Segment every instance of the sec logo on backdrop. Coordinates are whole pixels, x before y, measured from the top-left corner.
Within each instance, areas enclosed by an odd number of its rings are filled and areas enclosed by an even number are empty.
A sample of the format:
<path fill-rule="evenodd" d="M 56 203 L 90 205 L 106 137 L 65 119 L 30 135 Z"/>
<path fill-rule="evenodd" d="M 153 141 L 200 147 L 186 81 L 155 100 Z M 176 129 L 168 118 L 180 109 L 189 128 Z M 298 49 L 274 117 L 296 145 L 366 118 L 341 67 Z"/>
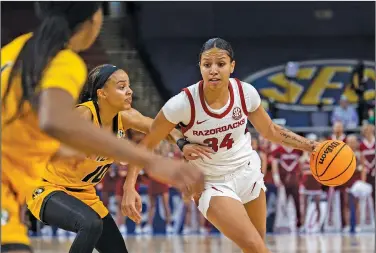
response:
<path fill-rule="evenodd" d="M 321 102 L 325 105 L 331 105 L 336 104 L 342 94 L 346 95 L 351 103 L 356 103 L 358 99 L 354 91 L 350 88 L 351 78 L 351 73 L 354 67 L 359 62 L 356 60 L 334 59 L 328 60 L 319 60 L 298 62 L 299 68 L 296 79 L 288 80 L 285 76 L 285 65 L 281 65 L 261 70 L 243 78 L 244 81 L 250 83 L 257 89 L 261 96 L 273 99 L 278 103 L 282 103 L 286 105 L 288 110 L 301 110 L 307 107 L 319 104 Z M 367 80 L 364 98 L 368 101 L 375 99 L 375 62 L 368 61 L 364 61 L 365 67 L 364 74 Z"/>

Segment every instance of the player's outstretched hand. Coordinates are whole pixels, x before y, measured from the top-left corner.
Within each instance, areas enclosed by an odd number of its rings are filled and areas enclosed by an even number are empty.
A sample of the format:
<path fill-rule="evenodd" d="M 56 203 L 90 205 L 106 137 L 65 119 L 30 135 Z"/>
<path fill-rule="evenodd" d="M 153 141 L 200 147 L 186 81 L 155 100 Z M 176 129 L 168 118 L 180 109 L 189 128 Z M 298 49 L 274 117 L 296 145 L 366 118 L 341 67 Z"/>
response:
<path fill-rule="evenodd" d="M 141 220 L 142 204 L 141 198 L 137 191 L 133 188 L 132 189 L 128 189 L 124 190 L 124 192 L 121 204 L 121 210 L 123 215 L 128 217 L 132 220 L 137 224 L 140 224 Z"/>
<path fill-rule="evenodd" d="M 210 155 L 214 153 L 215 153 L 211 147 L 209 147 L 197 144 L 188 144 L 184 146 L 183 151 L 184 156 L 186 159 L 187 160 L 195 160 L 200 158 L 202 159 L 205 157 L 211 159 Z"/>
<path fill-rule="evenodd" d="M 151 178 L 152 178 L 166 184 L 169 184 L 179 190 L 187 196 L 202 192 L 204 188 L 204 174 L 200 169 L 189 164 L 187 162 L 169 159 L 161 158 L 157 158 L 154 163 L 147 168 L 145 170 Z"/>

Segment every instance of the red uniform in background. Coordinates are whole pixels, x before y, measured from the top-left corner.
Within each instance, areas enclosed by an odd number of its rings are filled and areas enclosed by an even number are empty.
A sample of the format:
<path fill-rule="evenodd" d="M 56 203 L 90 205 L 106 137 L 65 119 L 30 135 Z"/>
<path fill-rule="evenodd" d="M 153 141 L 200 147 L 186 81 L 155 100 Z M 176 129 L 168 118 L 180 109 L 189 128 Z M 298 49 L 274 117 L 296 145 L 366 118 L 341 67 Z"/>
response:
<path fill-rule="evenodd" d="M 361 154 L 359 150 L 358 150 L 354 152 L 355 154 L 356 160 L 356 164 L 357 166 L 355 171 L 353 175 L 348 182 L 346 182 L 343 186 L 343 188 L 348 189 L 346 188 L 351 188 L 354 183 L 359 180 L 361 180 L 361 174 L 363 169 L 361 165 L 360 158 Z"/>
<path fill-rule="evenodd" d="M 275 184 L 273 179 L 272 170 L 272 160 L 274 159 L 272 154 L 270 153 L 266 153 L 267 157 L 267 167 L 266 172 L 264 176 L 264 181 L 265 183 L 270 185 L 270 184 L 274 185 Z"/>
<path fill-rule="evenodd" d="M 375 149 L 375 138 L 374 138 L 370 141 L 364 138 L 361 142 L 360 145 L 360 150 L 361 154 L 364 158 L 364 165 L 367 175 L 366 179 L 367 183 L 371 184 L 373 188 L 373 194 L 374 196 L 375 188 L 375 168 L 376 164 Z"/>
<path fill-rule="evenodd" d="M 123 196 L 123 185 L 124 185 L 127 173 L 127 169 L 128 169 L 127 165 L 119 165 L 117 175 L 118 173 L 118 179 L 116 180 L 115 189 L 115 195 L 118 196 Z M 135 187 L 136 187 L 136 191 L 139 191 L 139 185 L 142 180 L 142 176 L 138 176 L 137 181 Z"/>
<path fill-rule="evenodd" d="M 272 153 L 273 157 L 279 160 L 278 165 L 279 173 L 282 184 L 286 186 L 298 186 L 299 182 L 300 170 L 299 160 L 303 153 L 301 150 L 294 149 L 285 147 L 284 146 L 278 145 L 276 149 L 274 149 Z"/>
<path fill-rule="evenodd" d="M 300 204 L 299 189 L 300 167 L 299 160 L 303 153 L 302 151 L 278 145 L 272 152 L 274 158 L 278 160 L 278 169 L 281 182 L 284 186 L 286 191 L 286 195 L 287 199 L 290 195 L 293 198 L 296 209 L 297 225 L 299 228 L 302 224 L 301 221 Z"/>
<path fill-rule="evenodd" d="M 303 184 L 305 190 L 309 192 L 317 192 L 321 191 L 321 186 L 322 186 L 314 177 L 310 169 L 310 156 L 308 155 L 303 155 L 300 160 L 301 165 L 302 177 L 302 186 Z"/>

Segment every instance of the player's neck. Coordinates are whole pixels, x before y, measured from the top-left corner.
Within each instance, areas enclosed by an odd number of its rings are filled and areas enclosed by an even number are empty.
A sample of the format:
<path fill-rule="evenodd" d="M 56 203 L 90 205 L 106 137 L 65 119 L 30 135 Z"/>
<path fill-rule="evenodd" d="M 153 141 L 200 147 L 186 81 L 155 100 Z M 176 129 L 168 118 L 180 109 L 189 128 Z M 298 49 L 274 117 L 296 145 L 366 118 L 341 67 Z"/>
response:
<path fill-rule="evenodd" d="M 204 86 L 204 97 L 205 101 L 211 108 L 216 109 L 222 108 L 222 107 L 226 105 L 230 96 L 228 85 L 226 85 L 219 89 L 213 90 L 212 90 Z"/>
<path fill-rule="evenodd" d="M 100 118 L 102 123 L 102 126 L 108 126 L 112 125 L 113 119 L 116 115 L 118 112 L 118 110 L 116 110 L 109 105 L 105 102 L 101 101 L 98 101 L 99 111 Z"/>
<path fill-rule="evenodd" d="M 85 35 L 81 30 L 77 32 L 70 38 L 70 39 L 67 44 L 67 48 L 71 49 L 72 51 L 77 52 L 77 53 L 82 51 L 83 50 L 82 45 L 82 41 L 85 41 Z"/>

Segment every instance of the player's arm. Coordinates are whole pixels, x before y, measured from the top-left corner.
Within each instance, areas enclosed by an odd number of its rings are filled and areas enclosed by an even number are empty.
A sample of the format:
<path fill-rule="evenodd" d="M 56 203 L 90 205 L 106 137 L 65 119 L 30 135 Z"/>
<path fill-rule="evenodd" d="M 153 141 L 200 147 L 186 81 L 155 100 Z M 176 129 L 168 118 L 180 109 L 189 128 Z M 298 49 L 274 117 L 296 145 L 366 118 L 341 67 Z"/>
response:
<path fill-rule="evenodd" d="M 152 149 L 168 136 L 168 135 L 175 127 L 179 122 L 189 122 L 190 118 L 190 105 L 185 93 L 181 92 L 181 93 L 175 96 L 168 101 L 159 112 L 149 128 L 149 131 L 139 145 L 145 146 L 148 149 Z M 142 168 L 134 166 L 129 166 L 128 170 L 128 174 L 126 180 L 124 184 L 124 190 L 134 187 L 139 172 Z"/>
<path fill-rule="evenodd" d="M 125 161 L 142 166 L 153 167 L 153 159 L 162 159 L 149 152 L 147 152 L 145 148 L 139 147 L 129 141 L 116 138 L 112 133 L 103 130 L 95 126 L 90 122 L 81 118 L 80 113 L 74 110 L 78 96 L 87 77 L 86 67 L 81 59 L 68 51 L 61 51 L 50 63 L 45 71 L 38 87 L 38 105 L 37 110 L 40 128 L 49 135 L 72 148 L 88 154 L 94 154 L 101 155 L 121 161 Z"/>
<path fill-rule="evenodd" d="M 121 113 L 123 124 L 125 127 L 130 128 L 146 134 L 149 133 L 153 122 L 153 119 L 149 117 L 143 115 L 138 111 L 132 108 L 132 109 L 125 111 Z M 181 138 L 183 138 L 183 136 L 181 132 L 174 128 L 167 136 L 166 139 L 171 143 L 176 144 L 177 140 Z"/>
<path fill-rule="evenodd" d="M 296 149 L 298 149 L 309 152 L 313 152 L 318 144 L 317 142 L 309 140 L 303 137 L 298 135 L 291 131 L 274 123 L 261 105 L 254 111 L 249 113 L 248 118 L 257 131 L 265 138 L 275 143 Z"/>
<path fill-rule="evenodd" d="M 168 136 L 171 131 L 175 128 L 176 124 L 173 123 L 167 120 L 162 110 L 161 110 L 156 117 L 152 123 L 149 129 L 150 129 L 144 138 L 138 145 L 143 146 L 150 150 L 154 148 L 164 139 Z M 125 191 L 128 187 L 133 189 L 136 183 L 137 177 L 142 167 L 137 166 L 129 165 L 128 169 L 128 173 L 124 185 L 124 189 Z"/>
<path fill-rule="evenodd" d="M 204 184 L 204 177 L 203 173 L 194 167 L 182 162 L 155 155 L 144 147 L 135 144 L 125 139 L 119 139 L 111 133 L 95 126 L 90 122 L 81 118 L 77 112 L 73 110 L 76 101 L 70 93 L 61 88 L 48 88 L 40 91 L 38 112 L 39 116 L 39 122 L 41 129 L 54 138 L 76 149 L 89 154 L 94 154 L 101 155 L 112 158 L 115 160 L 128 162 L 137 166 L 143 167 L 148 174 L 153 178 L 166 184 L 170 184 L 182 191 L 188 186 L 195 192 L 199 192 L 203 190 Z M 166 135 L 172 130 L 170 128 Z"/>
<path fill-rule="evenodd" d="M 245 107 L 244 110 L 247 110 L 248 114 L 248 119 L 252 124 L 257 131 L 265 138 L 275 143 L 296 149 L 298 149 L 309 152 L 313 152 L 318 143 L 309 140 L 292 132 L 289 130 L 278 125 L 273 122 L 261 104 L 261 100 L 260 96 L 255 88 L 251 85 L 247 83 L 242 82 L 241 85 L 244 92 Z"/>
<path fill-rule="evenodd" d="M 63 89 L 57 88 L 49 88 L 41 91 L 39 97 L 39 105 L 38 112 L 40 128 L 51 136 L 73 148 L 89 154 L 96 154 L 108 157 L 121 161 L 125 161 L 142 166 L 149 166 L 156 157 L 144 148 L 137 146 L 129 141 L 116 138 L 113 134 L 102 130 L 86 120 L 82 119 L 79 113 L 73 110 L 75 103 L 75 99 L 70 93 Z"/>
<path fill-rule="evenodd" d="M 57 159 L 74 158 L 83 159 L 87 156 L 81 152 L 74 149 L 64 144 L 61 144 L 58 151 L 55 154 L 51 159 L 51 161 Z M 91 111 L 87 107 L 81 106 L 74 109 L 79 113 L 79 114 L 81 118 L 87 120 L 87 121 L 91 121 L 91 115 L 92 117 Z"/>

